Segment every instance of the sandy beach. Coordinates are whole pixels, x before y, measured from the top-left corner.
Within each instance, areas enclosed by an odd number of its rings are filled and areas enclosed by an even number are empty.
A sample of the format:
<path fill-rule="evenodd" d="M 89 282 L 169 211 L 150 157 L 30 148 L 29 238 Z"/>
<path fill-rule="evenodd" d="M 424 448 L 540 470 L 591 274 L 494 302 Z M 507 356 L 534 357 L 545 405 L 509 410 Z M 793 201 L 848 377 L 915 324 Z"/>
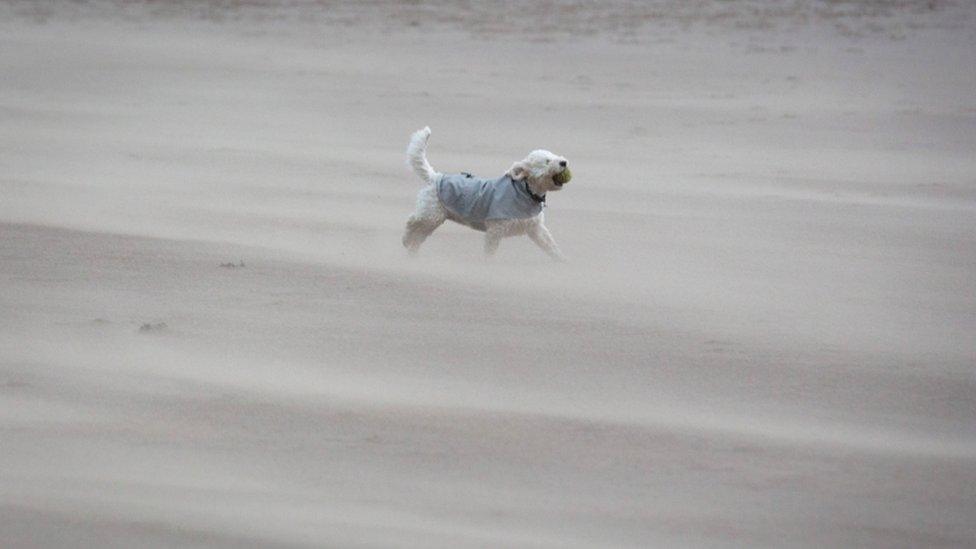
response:
<path fill-rule="evenodd" d="M 0 547 L 976 547 L 976 6 L 965 1 L 517 2 L 2 2 L 0 15 Z M 573 181 L 547 199 L 546 220 L 569 262 L 554 264 L 526 238 L 506 239 L 490 262 L 482 258 L 481 234 L 455 224 L 439 229 L 413 258 L 399 240 L 421 183 L 403 161 L 410 132 L 432 127 L 429 155 L 435 169 L 496 177 L 533 148 L 551 149 L 571 160 Z"/>

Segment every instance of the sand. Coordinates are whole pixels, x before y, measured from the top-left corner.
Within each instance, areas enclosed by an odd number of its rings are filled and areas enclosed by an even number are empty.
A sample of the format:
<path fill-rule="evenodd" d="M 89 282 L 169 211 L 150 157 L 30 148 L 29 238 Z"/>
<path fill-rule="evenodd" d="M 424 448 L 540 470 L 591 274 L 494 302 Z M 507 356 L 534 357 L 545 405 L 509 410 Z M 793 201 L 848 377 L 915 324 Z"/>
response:
<path fill-rule="evenodd" d="M 0 2 L 0 544 L 6 547 L 648 547 L 976 546 L 976 52 L 976 8 L 969 2 L 721 2 L 577 3 L 23 2 Z M 431 125 L 430 159 L 436 169 L 496 176 L 531 149 L 545 147 L 570 159 L 575 179 L 548 200 L 547 222 L 570 262 L 555 265 L 526 239 L 507 239 L 490 263 L 481 258 L 481 235 L 454 224 L 435 233 L 417 258 L 407 257 L 398 240 L 420 184 L 402 157 L 411 130 Z"/>

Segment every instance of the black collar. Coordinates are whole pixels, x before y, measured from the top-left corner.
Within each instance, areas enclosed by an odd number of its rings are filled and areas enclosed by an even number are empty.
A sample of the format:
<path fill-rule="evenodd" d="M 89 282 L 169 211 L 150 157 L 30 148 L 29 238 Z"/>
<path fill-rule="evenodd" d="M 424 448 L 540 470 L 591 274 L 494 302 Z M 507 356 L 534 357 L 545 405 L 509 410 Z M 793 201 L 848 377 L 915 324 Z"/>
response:
<path fill-rule="evenodd" d="M 541 196 L 534 194 L 530 188 L 526 179 L 525 184 L 525 190 L 534 201 L 538 203 L 545 203 L 546 198 L 544 194 Z"/>

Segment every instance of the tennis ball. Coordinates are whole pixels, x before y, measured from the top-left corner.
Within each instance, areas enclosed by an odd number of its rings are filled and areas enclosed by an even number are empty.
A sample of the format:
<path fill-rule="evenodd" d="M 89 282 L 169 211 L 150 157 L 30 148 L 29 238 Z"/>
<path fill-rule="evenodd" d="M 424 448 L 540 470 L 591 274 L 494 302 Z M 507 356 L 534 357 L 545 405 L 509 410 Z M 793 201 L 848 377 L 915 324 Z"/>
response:
<path fill-rule="evenodd" d="M 564 168 L 563 171 L 553 176 L 553 180 L 557 183 L 564 184 L 571 180 L 572 175 L 569 168 Z"/>

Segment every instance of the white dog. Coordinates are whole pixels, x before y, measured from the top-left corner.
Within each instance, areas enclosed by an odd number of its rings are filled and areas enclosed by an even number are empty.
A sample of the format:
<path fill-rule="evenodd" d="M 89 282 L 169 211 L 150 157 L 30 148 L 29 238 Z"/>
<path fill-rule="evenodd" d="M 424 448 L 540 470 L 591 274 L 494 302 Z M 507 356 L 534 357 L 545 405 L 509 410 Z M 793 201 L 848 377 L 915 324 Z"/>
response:
<path fill-rule="evenodd" d="M 484 251 L 489 256 L 495 253 L 502 238 L 525 234 L 553 258 L 559 261 L 565 260 L 544 222 L 543 206 L 547 192 L 559 190 L 570 177 L 566 159 L 545 150 L 533 150 L 526 158 L 514 164 L 503 177 L 495 179 L 480 179 L 467 174 L 444 174 L 434 171 L 426 157 L 427 144 L 431 131 L 429 126 L 412 134 L 407 151 L 408 161 L 415 172 L 428 184 L 418 193 L 416 209 L 408 218 L 402 242 L 411 254 L 416 253 L 424 240 L 446 220 L 451 220 L 485 232 Z"/>

